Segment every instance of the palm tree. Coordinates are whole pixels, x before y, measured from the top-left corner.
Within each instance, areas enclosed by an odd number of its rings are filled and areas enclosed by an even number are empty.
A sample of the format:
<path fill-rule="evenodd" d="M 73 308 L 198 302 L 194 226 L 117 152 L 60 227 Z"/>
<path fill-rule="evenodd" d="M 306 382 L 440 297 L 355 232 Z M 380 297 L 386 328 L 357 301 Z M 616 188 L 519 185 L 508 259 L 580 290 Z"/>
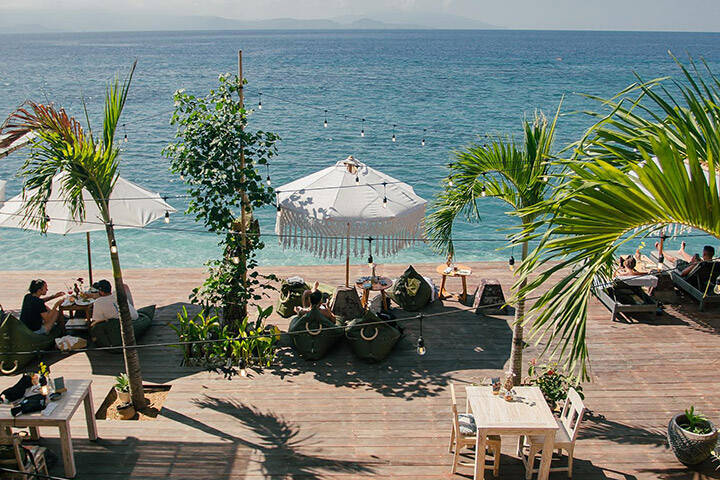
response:
<path fill-rule="evenodd" d="M 87 191 L 98 206 L 106 231 L 115 284 L 115 290 L 119 308 L 125 367 L 129 377 L 133 404 L 140 409 L 145 405 L 145 399 L 137 350 L 131 347 L 135 345 L 134 333 L 122 276 L 112 218 L 112 213 L 108 200 L 117 180 L 120 149 L 114 143 L 114 136 L 128 93 L 135 67 L 136 61 L 122 85 L 117 78 L 106 90 L 103 122 L 102 137 L 96 139 L 92 134 L 84 131 L 81 124 L 62 109 L 57 110 L 54 106 L 27 102 L 9 116 L 0 132 L 7 134 L 0 146 L 8 145 L 29 132 L 34 132 L 36 136 L 30 156 L 20 169 L 20 175 L 24 177 L 24 192 L 36 190 L 27 197 L 25 208 L 25 220 L 43 231 L 47 229 L 46 200 L 50 195 L 53 176 L 64 173 L 61 193 L 68 207 L 77 221 L 84 221 L 85 214 L 83 190 Z"/>
<path fill-rule="evenodd" d="M 587 377 L 588 352 L 586 342 L 587 306 L 595 278 L 610 279 L 616 252 L 639 238 L 654 235 L 670 224 L 695 228 L 720 239 L 720 201 L 716 180 L 720 147 L 720 82 L 707 68 L 710 78 L 707 82 L 691 60 L 690 70 L 679 63 L 685 82 L 674 82 L 675 94 L 664 86 L 665 80 L 640 81 L 609 100 L 598 99 L 612 110 L 607 114 L 589 113 L 600 119 L 576 145 L 573 160 L 565 163 L 569 169 L 565 181 L 548 202 L 524 213 L 547 212 L 524 231 L 526 236 L 542 234 L 542 241 L 519 270 L 520 280 L 528 282 L 519 288 L 518 295 L 526 296 L 546 282 L 550 287 L 532 307 L 533 318 L 531 328 L 533 338 L 548 338 L 546 350 L 564 359 L 565 366 Z"/>
<path fill-rule="evenodd" d="M 453 224 L 458 215 L 465 214 L 470 221 L 480 221 L 480 216 L 477 203 L 483 197 L 495 197 L 507 203 L 524 227 L 530 225 L 539 213 L 535 212 L 523 214 L 518 213 L 544 201 L 550 188 L 549 177 L 549 163 L 559 109 L 551 123 L 540 113 L 535 115 L 533 123 L 523 120 L 524 142 L 520 146 L 511 139 L 497 139 L 485 144 L 472 144 L 466 150 L 455 152 L 455 160 L 449 166 L 451 172 L 444 184 L 444 190 L 438 195 L 428 219 L 428 233 L 435 249 L 454 257 L 454 246 L 452 238 Z M 520 295 L 517 299 L 511 354 L 511 370 L 516 384 L 520 382 L 522 373 L 523 319 L 525 312 L 525 298 Z M 528 255 L 528 238 L 522 244 L 522 262 Z M 526 280 L 519 282 L 519 288 L 524 288 Z"/>

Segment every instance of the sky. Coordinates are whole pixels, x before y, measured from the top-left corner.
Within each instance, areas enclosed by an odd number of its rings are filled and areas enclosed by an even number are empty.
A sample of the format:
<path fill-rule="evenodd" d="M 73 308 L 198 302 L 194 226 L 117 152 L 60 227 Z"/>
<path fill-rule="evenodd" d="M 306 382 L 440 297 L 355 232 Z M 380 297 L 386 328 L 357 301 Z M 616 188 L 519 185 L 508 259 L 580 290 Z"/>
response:
<path fill-rule="evenodd" d="M 475 20 L 504 28 L 527 29 L 576 29 L 720 31 L 720 0 L 505 0 L 501 1 L 493 0 L 113 0 L 0 0 L 0 11 L 27 10 L 57 11 L 82 10 L 97 12 L 120 12 L 130 14 L 210 15 L 243 20 L 261 20 L 282 17 L 305 19 L 323 19 L 347 16 L 366 16 L 378 20 L 396 23 L 416 23 L 425 19 L 430 20 L 436 15 L 446 15 L 452 27 L 452 16 Z"/>

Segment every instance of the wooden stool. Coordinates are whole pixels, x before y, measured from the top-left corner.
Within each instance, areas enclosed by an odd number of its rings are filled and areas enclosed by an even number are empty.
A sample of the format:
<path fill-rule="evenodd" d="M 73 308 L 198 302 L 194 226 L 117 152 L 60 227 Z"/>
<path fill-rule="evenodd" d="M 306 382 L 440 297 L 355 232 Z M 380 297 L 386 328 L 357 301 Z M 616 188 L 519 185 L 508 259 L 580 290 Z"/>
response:
<path fill-rule="evenodd" d="M 506 315 L 508 310 L 505 304 L 505 299 L 500 282 L 495 279 L 482 279 L 480 284 L 476 289 L 472 307 L 474 308 L 476 314 L 499 314 Z"/>

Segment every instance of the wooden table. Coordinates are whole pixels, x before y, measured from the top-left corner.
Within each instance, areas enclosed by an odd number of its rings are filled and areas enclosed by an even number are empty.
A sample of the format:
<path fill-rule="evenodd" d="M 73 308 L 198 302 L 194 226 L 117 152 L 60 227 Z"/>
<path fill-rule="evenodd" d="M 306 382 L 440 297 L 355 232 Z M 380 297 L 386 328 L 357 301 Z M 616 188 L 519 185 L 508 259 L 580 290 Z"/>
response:
<path fill-rule="evenodd" d="M 88 324 L 90 323 L 92 316 L 92 302 L 86 305 L 81 305 L 73 303 L 67 305 L 64 303 L 60 305 L 59 310 L 61 312 L 70 312 L 71 316 L 77 311 L 81 311 L 85 312 L 85 314 Z"/>
<path fill-rule="evenodd" d="M 544 443 L 538 480 L 547 480 L 551 463 L 555 434 L 558 429 L 558 425 L 541 392 L 538 387 L 514 387 L 518 397 L 510 403 L 500 396 L 492 395 L 492 387 L 488 386 L 466 386 L 468 402 L 477 426 L 476 457 L 474 475 L 475 480 L 484 479 L 486 438 L 489 435 L 544 435 Z"/>
<path fill-rule="evenodd" d="M 370 291 L 379 291 L 381 295 L 384 310 L 389 310 L 389 307 L 385 291 L 393 285 L 393 281 L 388 277 L 379 276 L 377 282 L 371 283 L 371 288 L 366 288 L 363 283 L 359 282 L 355 285 L 363 291 L 361 299 L 362 308 L 367 308 L 367 303 L 368 305 Z M 381 280 L 385 282 L 384 285 L 380 283 Z"/>
<path fill-rule="evenodd" d="M 451 272 L 447 273 L 444 271 L 450 267 L 446 264 L 437 265 L 436 272 L 442 276 L 440 291 L 440 298 L 442 299 L 454 296 L 449 294 L 445 289 L 446 280 L 448 276 L 453 277 L 460 277 L 462 281 L 462 293 L 457 295 L 458 300 L 462 302 L 466 300 L 468 294 L 467 289 L 466 277 L 470 275 L 472 271 L 470 267 L 464 265 L 456 264 Z M 462 274 L 458 273 L 461 271 L 467 271 L 467 273 Z"/>
<path fill-rule="evenodd" d="M 70 430 L 70 420 L 82 402 L 84 407 L 89 439 L 95 441 L 98 437 L 91 390 L 91 380 L 65 380 L 66 391 L 57 402 L 48 401 L 48 405 L 57 404 L 52 413 L 46 416 L 39 412 L 28 414 L 21 414 L 16 417 L 12 417 L 10 410 L 11 405 L 0 405 L 0 428 L 16 427 L 20 428 L 29 427 L 34 438 L 38 438 L 38 427 L 55 427 L 59 428 L 65 477 L 75 477 L 77 473 L 75 464 L 73 447 Z"/>

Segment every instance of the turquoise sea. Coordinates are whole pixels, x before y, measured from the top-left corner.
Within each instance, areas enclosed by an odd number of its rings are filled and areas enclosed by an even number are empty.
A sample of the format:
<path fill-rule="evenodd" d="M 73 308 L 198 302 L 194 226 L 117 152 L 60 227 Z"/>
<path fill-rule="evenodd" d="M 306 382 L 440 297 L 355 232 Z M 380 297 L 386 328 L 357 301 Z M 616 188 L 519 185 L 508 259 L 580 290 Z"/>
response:
<path fill-rule="evenodd" d="M 520 31 L 274 31 L 224 32 L 175 32 L 2 35 L 0 43 L 0 115 L 4 118 L 24 100 L 53 101 L 82 118 L 81 97 L 85 97 L 91 116 L 97 123 L 106 82 L 117 73 L 124 75 L 135 58 L 138 66 L 119 135 L 128 137 L 122 161 L 121 175 L 163 195 L 184 194 L 183 184 L 171 174 L 160 150 L 173 138 L 174 130 L 169 124 L 173 92 L 180 88 L 202 95 L 216 84 L 218 73 L 237 71 L 237 49 L 244 51 L 244 73 L 248 80 L 247 105 L 256 108 L 261 91 L 263 109 L 254 111 L 250 125 L 280 134 L 280 155 L 270 169 L 273 185 L 281 185 L 351 155 L 414 186 L 417 193 L 430 201 L 438 189 L 452 151 L 485 135 L 519 134 L 520 120 L 538 109 L 551 116 L 564 95 L 563 115 L 559 123 L 557 149 L 578 138 L 591 123 L 588 117 L 573 112 L 596 106 L 576 93 L 610 96 L 634 81 L 633 71 L 647 79 L 679 73 L 667 51 L 704 58 L 720 74 L 720 34 Z M 214 235 L 182 232 L 173 229 L 202 229 L 190 218 L 177 213 L 168 227 L 160 221 L 143 230 L 119 231 L 120 258 L 124 267 L 197 267 L 218 254 Z M 0 263 L 3 269 L 59 269 L 84 268 L 86 261 L 84 235 L 54 236 L 2 228 L 0 232 Z M 503 233 L 496 231 L 511 224 L 502 204 L 489 198 L 481 203 L 482 223 L 470 225 L 462 222 L 456 228 L 458 238 L 484 238 L 482 242 L 462 242 L 458 247 L 459 261 L 506 259 L 509 255 Z M 260 262 L 267 264 L 310 264 L 323 262 L 304 252 L 282 250 L 274 238 L 268 238 Z M 25 155 L 21 150 L 0 161 L 0 179 L 9 180 L 8 197 L 20 192 L 20 182 L 14 176 Z M 390 258 L 376 258 L 376 262 L 412 262 L 440 260 L 427 246 L 418 246 Z M 104 233 L 93 234 L 94 265 L 109 267 Z M 271 208 L 258 212 L 262 231 L 273 232 L 275 211 Z M 182 199 L 169 200 L 181 212 L 186 205 Z M 703 238 L 692 238 L 692 250 L 704 244 Z M 361 120 L 366 117 L 364 138 L 360 138 Z M 328 127 L 323 129 L 324 109 L 328 109 Z M 397 142 L 391 142 L 394 123 Z"/>

